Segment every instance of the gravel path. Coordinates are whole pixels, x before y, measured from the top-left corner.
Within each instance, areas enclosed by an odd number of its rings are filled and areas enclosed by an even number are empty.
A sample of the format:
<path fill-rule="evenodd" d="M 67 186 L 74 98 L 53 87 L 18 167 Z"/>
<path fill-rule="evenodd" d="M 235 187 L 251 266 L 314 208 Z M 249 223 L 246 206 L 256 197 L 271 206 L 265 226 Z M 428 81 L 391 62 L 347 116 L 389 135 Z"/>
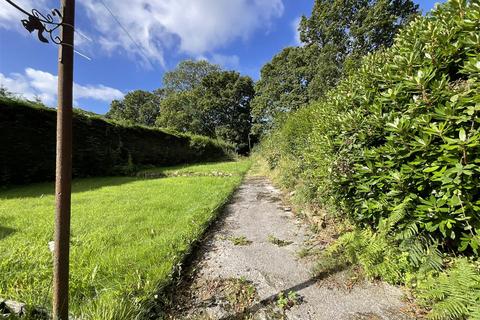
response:
<path fill-rule="evenodd" d="M 340 272 L 323 279 L 313 278 L 311 272 L 313 262 L 306 258 L 299 258 L 298 253 L 311 236 L 307 226 L 281 203 L 281 194 L 267 179 L 260 177 L 248 177 L 236 193 L 216 228 L 200 249 L 201 255 L 194 264 L 194 271 L 190 280 L 175 292 L 176 297 L 175 306 L 168 318 L 173 319 L 326 319 L 411 319 L 404 310 L 409 310 L 402 300 L 403 292 L 398 288 L 381 283 L 360 282 L 350 287 L 348 283 L 352 273 Z M 279 298 L 283 291 L 285 297 L 291 291 L 290 298 Z"/>

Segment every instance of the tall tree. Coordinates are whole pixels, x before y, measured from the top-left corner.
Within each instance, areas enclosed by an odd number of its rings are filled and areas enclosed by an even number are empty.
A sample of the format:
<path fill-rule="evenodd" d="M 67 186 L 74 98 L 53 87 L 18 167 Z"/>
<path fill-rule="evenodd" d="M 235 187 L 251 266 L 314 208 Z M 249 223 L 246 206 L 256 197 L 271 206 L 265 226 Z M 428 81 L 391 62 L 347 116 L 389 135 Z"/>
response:
<path fill-rule="evenodd" d="M 171 92 L 162 101 L 160 105 L 161 112 L 160 113 L 156 120 L 156 125 L 160 127 L 170 128 L 180 132 L 191 132 L 200 134 L 202 130 L 197 115 L 200 111 L 197 107 L 197 96 L 195 91 L 191 90 L 189 91 Z"/>
<path fill-rule="evenodd" d="M 254 95 L 254 87 L 252 79 L 246 76 L 241 76 L 238 72 L 232 71 L 224 71 L 220 72 L 214 72 L 204 78 L 201 84 L 197 90 L 198 97 L 198 107 L 202 111 L 200 115 L 204 134 L 217 137 L 234 144 L 238 153 L 245 153 L 249 151 L 249 136 L 251 128 L 251 117 L 250 102 Z"/>
<path fill-rule="evenodd" d="M 196 84 L 192 90 L 187 90 L 171 93 L 161 104 L 161 112 L 156 122 L 157 126 L 167 127 L 184 132 L 191 132 L 225 140 L 234 144 L 238 152 L 244 153 L 248 151 L 248 142 L 251 125 L 250 102 L 254 94 L 253 82 L 251 78 L 241 75 L 237 72 L 231 71 L 214 71 L 203 77 L 200 83 Z"/>
<path fill-rule="evenodd" d="M 195 60 L 184 60 L 179 63 L 175 69 L 169 72 L 166 72 L 163 78 L 163 87 L 166 91 L 175 92 L 187 91 L 192 90 L 200 84 L 203 78 L 210 74 L 210 73 L 219 71 L 222 69 L 217 65 L 212 64 L 205 60 L 193 61 Z"/>
<path fill-rule="evenodd" d="M 132 91 L 126 94 L 123 100 L 113 100 L 110 106 L 110 109 L 105 117 L 130 124 L 139 124 L 149 126 L 155 125 L 155 121 L 160 112 L 160 103 L 165 94 L 164 90 L 160 89 L 153 92 L 138 90 Z"/>
<path fill-rule="evenodd" d="M 352 54 L 361 56 L 383 47 L 388 47 L 392 45 L 394 36 L 402 26 L 409 22 L 412 18 L 418 14 L 418 6 L 410 0 L 316 0 L 310 17 L 302 17 L 299 28 L 301 41 L 307 45 L 314 44 L 321 48 L 331 46 L 337 49 L 338 53 L 344 56 Z"/>
<path fill-rule="evenodd" d="M 273 124 L 274 120 L 281 122 L 283 116 L 320 97 L 335 84 L 340 75 L 335 51 L 321 50 L 316 46 L 290 47 L 284 49 L 269 62 L 262 67 L 260 80 L 255 85 L 256 94 L 252 102 L 252 113 L 255 120 L 253 133 L 259 133 Z"/>
<path fill-rule="evenodd" d="M 268 129 L 275 123 L 281 123 L 283 115 L 313 101 L 321 99 L 326 92 L 335 85 L 348 70 L 354 69 L 360 57 L 382 47 L 390 46 L 397 31 L 418 13 L 418 7 L 410 0 L 316 0 L 310 17 L 302 17 L 299 27 L 300 36 L 304 46 L 293 48 L 286 48 L 262 68 L 260 81 L 256 83 L 256 95 L 252 103 L 252 111 L 255 122 L 255 132 L 259 133 Z"/>

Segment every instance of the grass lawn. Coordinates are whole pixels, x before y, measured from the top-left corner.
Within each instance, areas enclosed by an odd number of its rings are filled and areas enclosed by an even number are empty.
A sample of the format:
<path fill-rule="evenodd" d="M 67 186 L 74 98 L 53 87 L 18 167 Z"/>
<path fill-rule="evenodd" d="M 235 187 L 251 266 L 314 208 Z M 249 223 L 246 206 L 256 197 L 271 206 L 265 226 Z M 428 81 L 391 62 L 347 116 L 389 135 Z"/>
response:
<path fill-rule="evenodd" d="M 85 319 L 133 319 L 160 288 L 169 282 L 173 270 L 195 240 L 201 235 L 205 227 L 239 184 L 250 165 L 249 161 L 240 161 L 158 169 L 150 169 L 159 171 L 212 172 L 226 172 L 232 176 L 183 176 L 154 179 L 143 179 L 131 177 L 110 177 L 79 179 L 73 182 L 72 209 L 71 264 L 70 288 L 72 313 Z M 47 243 L 53 239 L 54 207 L 53 182 L 12 188 L 0 191 L 0 297 L 24 302 L 30 305 L 51 307 L 52 256 Z"/>
<path fill-rule="evenodd" d="M 172 175 L 176 175 L 187 174 L 192 173 L 193 175 L 198 174 L 210 174 L 214 175 L 217 173 L 222 173 L 232 175 L 243 175 L 243 170 L 239 169 L 239 162 L 221 162 L 219 163 L 201 164 L 185 166 L 180 166 L 162 167 L 149 169 L 141 171 L 139 175 L 152 173 L 155 174 L 162 174 L 166 176 Z M 249 162 L 243 161 L 242 165 Z"/>

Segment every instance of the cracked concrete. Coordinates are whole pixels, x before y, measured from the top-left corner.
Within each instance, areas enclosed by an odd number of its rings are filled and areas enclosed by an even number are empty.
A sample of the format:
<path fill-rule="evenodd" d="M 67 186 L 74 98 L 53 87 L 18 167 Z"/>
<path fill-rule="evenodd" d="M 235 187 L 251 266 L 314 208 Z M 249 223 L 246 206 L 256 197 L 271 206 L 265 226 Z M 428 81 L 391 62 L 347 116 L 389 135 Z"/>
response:
<path fill-rule="evenodd" d="M 225 210 L 224 215 L 213 235 L 203 244 L 202 255 L 196 263 L 194 279 L 195 286 L 191 286 L 187 301 L 198 299 L 199 293 L 209 281 L 217 279 L 244 279 L 256 288 L 256 299 L 239 313 L 219 312 L 219 303 L 212 303 L 208 306 L 193 303 L 179 307 L 183 316 L 177 315 L 172 318 L 199 318 L 185 315 L 203 314 L 207 319 L 278 319 L 278 313 L 282 312 L 280 319 L 329 319 L 411 319 L 407 313 L 408 307 L 402 300 L 403 292 L 398 288 L 379 282 L 374 283 L 363 281 L 349 288 L 345 285 L 346 277 L 344 272 L 339 272 L 319 281 L 310 272 L 314 262 L 299 258 L 298 252 L 309 238 L 308 227 L 299 219 L 295 217 L 293 212 L 281 202 L 281 193 L 265 178 L 248 176 Z M 274 305 L 279 293 L 295 291 L 302 301 L 287 310 L 281 310 Z M 252 242 L 246 245 L 236 245 L 227 239 L 233 237 L 244 237 Z M 292 243 L 280 247 L 269 241 L 269 236 Z"/>

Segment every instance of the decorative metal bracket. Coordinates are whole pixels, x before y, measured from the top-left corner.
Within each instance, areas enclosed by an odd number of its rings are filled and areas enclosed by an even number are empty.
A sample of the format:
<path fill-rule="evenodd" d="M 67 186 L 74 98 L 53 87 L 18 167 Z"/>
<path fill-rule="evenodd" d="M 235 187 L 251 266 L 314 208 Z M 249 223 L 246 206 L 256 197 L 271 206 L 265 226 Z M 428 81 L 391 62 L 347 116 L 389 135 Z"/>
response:
<path fill-rule="evenodd" d="M 58 45 L 63 44 L 61 39 L 55 32 L 59 27 L 64 25 L 62 15 L 58 9 L 53 9 L 50 13 L 45 15 L 41 13 L 36 9 L 32 9 L 30 13 L 25 10 L 14 3 L 10 0 L 4 0 L 7 2 L 18 10 L 27 15 L 28 19 L 21 20 L 22 23 L 26 30 L 31 33 L 37 30 L 38 39 L 42 42 L 49 43 L 48 39 L 45 37 L 44 32 L 48 34 L 50 41 Z"/>

